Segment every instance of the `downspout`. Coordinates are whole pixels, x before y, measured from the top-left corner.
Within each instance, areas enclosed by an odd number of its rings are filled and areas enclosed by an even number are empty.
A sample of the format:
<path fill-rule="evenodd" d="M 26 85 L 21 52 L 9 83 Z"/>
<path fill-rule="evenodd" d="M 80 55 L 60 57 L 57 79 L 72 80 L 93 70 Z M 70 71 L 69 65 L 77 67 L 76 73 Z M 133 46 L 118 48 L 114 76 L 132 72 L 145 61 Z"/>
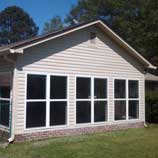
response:
<path fill-rule="evenodd" d="M 11 98 L 10 107 L 11 105 L 10 110 L 10 119 L 9 124 L 10 122 L 9 127 L 10 125 L 9 132 L 9 137 L 8 141 L 9 143 L 13 142 L 15 137 L 14 134 L 14 130 L 12 130 L 13 126 L 14 126 L 13 123 L 13 113 L 12 115 L 13 111 L 13 100 L 14 96 L 13 98 L 14 92 L 13 94 L 14 85 L 15 81 L 14 83 L 15 78 L 14 80 L 15 71 L 15 67 L 14 70 L 12 74 L 13 78 L 12 76 L 12 87 L 11 94 Z M 4 60 L 10 63 L 15 65 L 16 62 L 12 59 L 10 58 L 6 55 L 4 55 L 3 58 Z"/>
<path fill-rule="evenodd" d="M 146 102 L 144 98 L 144 106 L 145 104 L 144 111 L 144 126 L 145 128 L 149 126 L 146 124 Z M 144 89 L 144 97 L 145 99 L 145 94 L 146 90 Z M 144 87 L 145 89 L 145 79 L 144 81 Z"/>
<path fill-rule="evenodd" d="M 148 125 L 146 123 L 146 113 L 145 115 L 146 111 L 145 109 L 146 107 L 146 103 L 143 105 L 145 105 L 144 110 L 144 127 L 148 127 Z"/>
<path fill-rule="evenodd" d="M 145 99 L 144 100 L 144 126 L 145 128 L 149 126 L 146 124 L 146 103 Z M 146 92 L 146 88 L 145 90 L 146 85 L 145 84 L 146 84 L 145 79 L 144 77 L 144 98 L 145 98 L 146 94 L 145 95 Z M 145 69 L 144 73 L 146 74 L 147 73 L 147 69 Z"/>

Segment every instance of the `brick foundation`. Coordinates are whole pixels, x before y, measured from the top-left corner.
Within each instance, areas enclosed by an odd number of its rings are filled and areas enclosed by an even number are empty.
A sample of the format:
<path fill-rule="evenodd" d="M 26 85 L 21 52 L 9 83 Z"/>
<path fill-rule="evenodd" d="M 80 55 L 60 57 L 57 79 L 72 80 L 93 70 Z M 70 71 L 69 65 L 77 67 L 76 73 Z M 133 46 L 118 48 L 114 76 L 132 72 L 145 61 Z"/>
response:
<path fill-rule="evenodd" d="M 144 127 L 144 122 L 138 122 L 136 123 L 126 123 L 111 125 L 98 126 L 88 127 L 76 128 L 70 129 L 56 130 L 52 130 L 40 132 L 29 133 L 25 134 L 21 134 L 15 135 L 15 142 L 29 141 L 32 140 L 39 140 L 54 137 L 72 136 L 77 135 L 92 133 L 99 132 L 110 131 L 126 129 L 133 128 L 140 128 Z"/>

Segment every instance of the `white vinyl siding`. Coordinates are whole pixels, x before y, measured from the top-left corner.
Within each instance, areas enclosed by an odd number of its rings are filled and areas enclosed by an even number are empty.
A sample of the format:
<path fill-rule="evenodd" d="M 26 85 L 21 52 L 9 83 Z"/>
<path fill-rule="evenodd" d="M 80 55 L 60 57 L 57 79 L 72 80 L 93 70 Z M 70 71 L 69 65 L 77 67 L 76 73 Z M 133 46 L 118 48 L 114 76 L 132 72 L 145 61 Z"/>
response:
<path fill-rule="evenodd" d="M 69 106 L 68 111 L 68 122 L 69 128 L 73 128 L 78 127 L 76 124 L 75 103 L 76 93 L 75 84 L 75 80 L 76 76 L 87 76 L 99 78 L 108 77 L 108 122 L 106 122 L 110 124 L 114 123 L 114 107 L 113 102 L 114 98 L 113 94 L 114 90 L 113 83 L 113 78 L 130 78 L 135 79 L 140 81 L 139 87 L 140 91 L 140 115 L 139 120 L 144 122 L 144 78 L 143 69 L 139 63 L 119 46 L 109 39 L 109 37 L 104 34 L 98 29 L 91 27 L 86 29 L 80 30 L 61 38 L 56 39 L 29 49 L 23 54 L 19 55 L 17 63 L 18 70 L 17 75 L 18 79 L 17 88 L 17 94 L 16 117 L 16 133 L 18 134 L 28 132 L 24 130 L 24 123 L 25 113 L 24 109 L 25 97 L 25 87 L 26 82 L 25 75 L 26 72 L 33 73 L 37 72 L 40 73 L 51 73 L 67 75 L 69 76 L 69 84 L 68 89 L 69 97 L 68 102 Z M 97 34 L 96 43 L 93 47 L 89 41 L 89 33 L 93 31 L 94 30 Z M 130 120 L 131 122 L 134 120 Z M 31 131 L 34 132 L 34 130 Z"/>

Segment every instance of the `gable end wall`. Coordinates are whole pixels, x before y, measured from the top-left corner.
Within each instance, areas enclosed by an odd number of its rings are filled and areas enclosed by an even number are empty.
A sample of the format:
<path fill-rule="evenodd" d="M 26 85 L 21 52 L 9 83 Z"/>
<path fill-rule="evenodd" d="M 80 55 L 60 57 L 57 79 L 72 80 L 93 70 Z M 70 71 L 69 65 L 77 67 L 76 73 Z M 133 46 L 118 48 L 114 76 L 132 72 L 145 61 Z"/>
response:
<path fill-rule="evenodd" d="M 17 93 L 16 116 L 15 121 L 16 125 L 15 134 L 23 134 L 33 132 L 35 132 L 35 130 L 24 130 L 25 114 L 25 90 L 26 82 L 25 78 L 26 72 L 38 73 L 63 74 L 69 75 L 69 110 L 69 127 L 64 128 L 76 128 L 75 121 L 75 76 L 86 76 L 105 77 L 109 77 L 109 108 L 108 106 L 109 114 L 109 120 L 106 124 L 115 124 L 113 116 L 114 116 L 113 91 L 113 78 L 121 78 L 138 79 L 140 82 L 140 118 L 138 121 L 144 121 L 144 78 L 143 69 L 141 65 L 137 62 L 126 52 L 116 44 L 112 41 L 104 34 L 98 29 L 94 27 L 91 27 L 78 31 L 61 38 L 56 39 L 27 50 L 24 54 L 19 55 L 17 63 Z M 90 44 L 89 37 L 89 32 L 95 31 L 97 34 L 96 44 L 94 45 Z M 45 131 L 49 129 L 44 129 L 42 130 L 36 130 L 38 131 Z M 129 122 L 136 122 L 135 119 Z M 128 123 L 129 121 L 124 121 L 124 122 Z M 123 121 L 120 122 L 117 123 L 123 123 Z"/>

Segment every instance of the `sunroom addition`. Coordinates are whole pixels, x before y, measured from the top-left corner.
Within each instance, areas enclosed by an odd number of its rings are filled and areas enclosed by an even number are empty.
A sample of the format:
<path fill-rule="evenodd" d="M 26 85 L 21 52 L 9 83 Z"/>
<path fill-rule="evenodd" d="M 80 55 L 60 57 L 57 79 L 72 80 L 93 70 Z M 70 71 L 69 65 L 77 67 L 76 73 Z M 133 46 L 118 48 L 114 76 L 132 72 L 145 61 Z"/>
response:
<path fill-rule="evenodd" d="M 10 107 L 11 103 L 11 81 L 12 81 L 11 77 L 11 73 L 1 73 L 0 76 L 0 128 L 4 130 L 9 130 L 10 124 L 10 117 L 11 105 Z"/>

